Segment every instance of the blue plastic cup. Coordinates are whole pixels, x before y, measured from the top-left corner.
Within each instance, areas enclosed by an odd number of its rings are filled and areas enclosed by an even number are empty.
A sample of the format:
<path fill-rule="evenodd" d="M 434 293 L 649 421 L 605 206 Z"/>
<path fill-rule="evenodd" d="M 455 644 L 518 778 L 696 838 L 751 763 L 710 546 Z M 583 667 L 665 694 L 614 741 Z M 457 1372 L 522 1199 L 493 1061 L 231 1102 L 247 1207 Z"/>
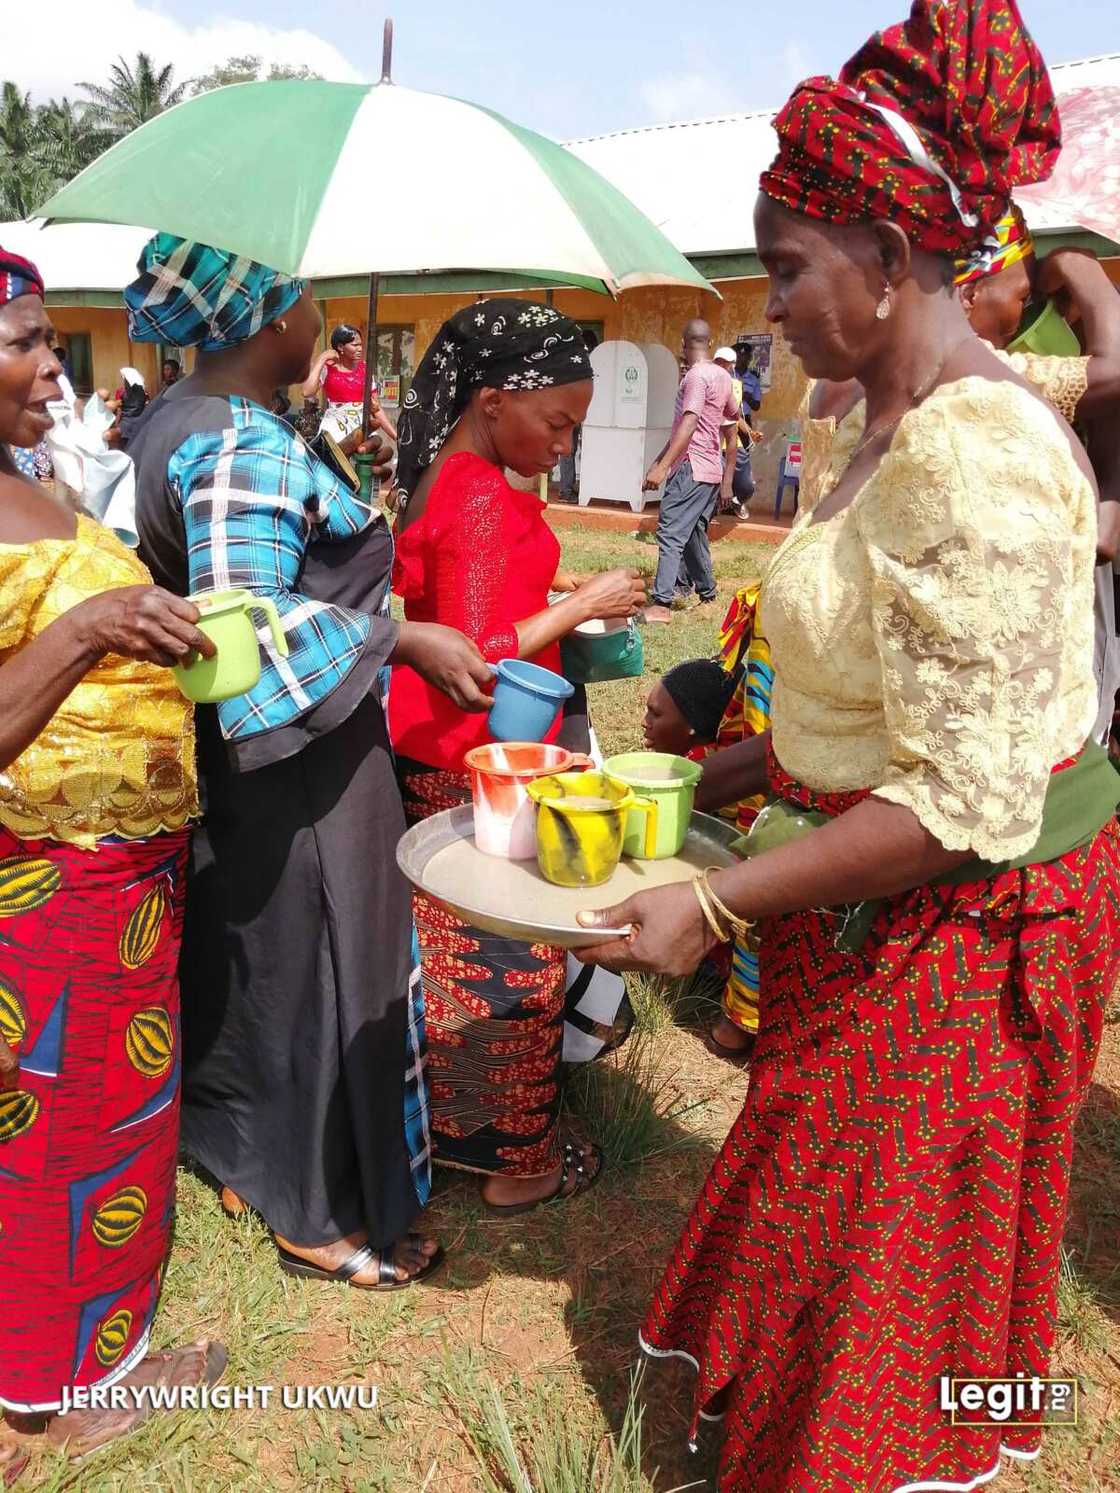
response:
<path fill-rule="evenodd" d="M 542 741 L 552 726 L 563 704 L 574 692 L 574 685 L 560 676 L 531 662 L 513 659 L 499 661 L 495 668 L 497 679 L 493 694 L 494 703 L 488 715 L 488 730 L 495 740 L 534 742 Z"/>

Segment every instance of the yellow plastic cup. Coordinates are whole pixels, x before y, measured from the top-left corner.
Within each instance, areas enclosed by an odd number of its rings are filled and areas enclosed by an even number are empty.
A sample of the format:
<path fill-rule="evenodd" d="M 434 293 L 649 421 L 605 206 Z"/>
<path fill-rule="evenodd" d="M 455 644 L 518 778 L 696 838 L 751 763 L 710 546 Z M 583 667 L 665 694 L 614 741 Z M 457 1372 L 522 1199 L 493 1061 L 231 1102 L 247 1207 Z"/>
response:
<path fill-rule="evenodd" d="M 174 667 L 172 672 L 182 693 L 194 703 L 217 703 L 246 693 L 258 683 L 261 671 L 260 648 L 251 614 L 255 611 L 263 612 L 267 618 L 274 646 L 283 658 L 289 651 L 277 609 L 271 599 L 258 597 L 245 589 L 197 593 L 187 598 L 200 610 L 197 626 L 214 644 L 217 651 L 213 658 L 205 659 L 195 652 L 188 662 Z"/>
<path fill-rule="evenodd" d="M 525 790 L 537 806 L 537 856 L 540 873 L 552 884 L 570 887 L 593 887 L 610 880 L 621 858 L 628 816 L 632 810 L 647 816 L 645 856 L 651 859 L 656 845 L 658 808 L 652 800 L 637 797 L 628 785 L 606 773 L 590 771 L 557 774 L 530 782 Z"/>

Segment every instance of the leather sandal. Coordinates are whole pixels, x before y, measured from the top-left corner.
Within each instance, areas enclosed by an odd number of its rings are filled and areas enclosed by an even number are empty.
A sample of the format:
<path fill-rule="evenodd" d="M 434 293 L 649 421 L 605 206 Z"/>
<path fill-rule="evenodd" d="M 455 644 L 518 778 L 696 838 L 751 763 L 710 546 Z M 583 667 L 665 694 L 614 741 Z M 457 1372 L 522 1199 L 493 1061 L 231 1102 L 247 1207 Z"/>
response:
<path fill-rule="evenodd" d="M 605 1169 L 605 1162 L 602 1150 L 594 1144 L 590 1145 L 591 1157 L 596 1163 L 594 1171 L 589 1173 L 586 1168 L 583 1151 L 571 1142 L 565 1142 L 562 1151 L 561 1175 L 555 1190 L 543 1198 L 527 1202 L 507 1205 L 492 1204 L 483 1199 L 483 1205 L 491 1215 L 510 1217 L 525 1214 L 541 1206 L 554 1204 L 578 1197 L 590 1190 L 599 1180 Z"/>
<path fill-rule="evenodd" d="M 445 1262 L 445 1252 L 440 1246 L 422 1268 L 402 1281 L 397 1278 L 392 1246 L 379 1251 L 367 1243 L 358 1248 L 338 1267 L 331 1269 L 300 1257 L 277 1245 L 280 1267 L 285 1273 L 294 1277 L 322 1281 L 347 1283 L 360 1290 L 380 1292 L 406 1289 L 430 1277 Z M 377 1260 L 378 1280 L 375 1284 L 356 1283 L 354 1277 Z M 421 1236 L 409 1234 L 411 1240 Z"/>
<path fill-rule="evenodd" d="M 53 1448 L 64 1448 L 68 1458 L 79 1461 L 137 1429 L 149 1419 L 156 1409 L 150 1397 L 143 1404 L 119 1409 L 83 1409 L 53 1416 L 46 1429 L 45 1439 Z M 215 1385 L 221 1378 L 227 1365 L 227 1353 L 223 1344 L 215 1340 L 201 1340 L 167 1352 L 149 1353 L 121 1383 L 126 1386 L 139 1384 L 157 1390 L 173 1387 Z M 139 1379 L 138 1374 L 145 1365 L 153 1368 L 154 1372 Z"/>

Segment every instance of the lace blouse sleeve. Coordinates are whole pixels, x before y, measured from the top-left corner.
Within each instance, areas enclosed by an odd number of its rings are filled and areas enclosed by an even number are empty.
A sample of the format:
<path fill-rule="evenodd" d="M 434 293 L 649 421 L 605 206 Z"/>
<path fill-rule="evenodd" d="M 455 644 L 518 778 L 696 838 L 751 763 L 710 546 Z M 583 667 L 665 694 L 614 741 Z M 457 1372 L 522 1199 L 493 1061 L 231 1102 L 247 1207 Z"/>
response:
<path fill-rule="evenodd" d="M 1027 353 L 1014 353 L 1001 355 L 1012 369 L 1036 388 L 1070 423 L 1074 422 L 1078 407 L 1088 387 L 1088 357 L 1058 357 Z"/>
<path fill-rule="evenodd" d="M 1072 628 L 1081 625 L 1079 585 L 1092 592 L 1092 492 L 1070 454 L 1066 438 L 1044 405 L 1016 385 L 972 380 L 924 405 L 904 422 L 859 521 L 871 565 L 873 628 L 881 665 L 888 762 L 877 796 L 907 806 L 943 846 L 997 861 L 1025 854 L 1037 840 L 1055 743 L 1069 736 L 1063 725 L 1063 648 Z"/>

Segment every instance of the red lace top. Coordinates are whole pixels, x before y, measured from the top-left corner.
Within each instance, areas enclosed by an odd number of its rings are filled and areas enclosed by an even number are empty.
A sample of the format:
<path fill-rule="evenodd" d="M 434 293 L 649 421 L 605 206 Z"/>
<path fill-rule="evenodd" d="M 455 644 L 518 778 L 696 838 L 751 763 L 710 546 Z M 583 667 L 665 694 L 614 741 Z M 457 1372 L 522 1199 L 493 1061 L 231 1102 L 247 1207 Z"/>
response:
<path fill-rule="evenodd" d="M 327 402 L 335 404 L 361 403 L 364 397 L 365 360 L 361 360 L 353 369 L 347 369 L 339 365 L 331 365 L 325 370 L 321 383 Z M 372 390 L 376 393 L 378 384 L 374 381 Z"/>
<path fill-rule="evenodd" d="M 517 655 L 516 622 L 544 610 L 560 559 L 560 545 L 545 521 L 538 496 L 511 488 L 498 468 L 472 453 L 458 453 L 447 460 L 429 492 L 424 512 L 399 537 L 392 589 L 404 599 L 406 619 L 454 626 L 473 639 L 489 663 Z M 389 716 L 395 751 L 430 766 L 461 771 L 465 751 L 490 740 L 486 715 L 464 712 L 407 666 L 393 669 Z M 560 644 L 554 643 L 531 659 L 544 667 L 560 673 Z M 552 740 L 559 728 L 559 720 L 547 739 Z"/>

